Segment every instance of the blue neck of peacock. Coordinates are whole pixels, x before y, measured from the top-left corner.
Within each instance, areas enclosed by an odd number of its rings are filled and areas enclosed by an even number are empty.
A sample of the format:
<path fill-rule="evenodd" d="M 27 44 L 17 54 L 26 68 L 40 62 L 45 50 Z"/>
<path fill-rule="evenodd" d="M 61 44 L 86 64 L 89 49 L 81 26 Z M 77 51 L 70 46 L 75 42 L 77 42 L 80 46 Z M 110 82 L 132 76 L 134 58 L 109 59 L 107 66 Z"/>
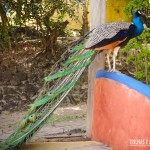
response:
<path fill-rule="evenodd" d="M 134 31 L 133 35 L 134 37 L 138 36 L 143 32 L 144 28 L 143 23 L 140 17 L 135 15 L 134 16 L 134 17 L 132 21 L 133 21 L 133 22 L 136 27 L 136 29 Z"/>

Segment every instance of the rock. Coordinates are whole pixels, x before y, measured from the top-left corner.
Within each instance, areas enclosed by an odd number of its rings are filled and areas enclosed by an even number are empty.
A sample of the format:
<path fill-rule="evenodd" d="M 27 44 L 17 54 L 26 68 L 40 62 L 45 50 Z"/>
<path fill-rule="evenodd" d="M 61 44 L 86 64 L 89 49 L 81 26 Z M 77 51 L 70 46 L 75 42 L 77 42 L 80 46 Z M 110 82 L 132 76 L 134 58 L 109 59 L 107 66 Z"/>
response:
<path fill-rule="evenodd" d="M 2 71 L 0 69 L 1 74 L 0 72 L 0 80 L 2 83 L 3 76 L 2 75 Z"/>
<path fill-rule="evenodd" d="M 3 94 L 1 92 L 0 94 L 0 99 L 4 98 L 3 97 Z"/>
<path fill-rule="evenodd" d="M 0 114 L 1 114 L 3 109 L 1 105 L 0 108 Z"/>
<path fill-rule="evenodd" d="M 27 99 L 27 97 L 23 95 L 24 96 L 20 96 L 20 97 L 22 101 L 26 101 Z"/>
<path fill-rule="evenodd" d="M 5 83 L 10 81 L 12 77 L 12 75 L 10 71 L 9 70 L 2 73 L 2 80 L 4 83 L 5 85 Z"/>
<path fill-rule="evenodd" d="M 15 76 L 19 81 L 22 81 L 27 80 L 28 77 L 26 73 L 22 72 L 18 72 Z"/>
<path fill-rule="evenodd" d="M 3 97 L 3 92 L 1 88 L 0 90 L 0 99 L 4 98 Z"/>
<path fill-rule="evenodd" d="M 13 77 L 10 81 L 10 85 L 14 86 L 18 86 L 22 83 L 21 82 L 17 77 Z"/>
<path fill-rule="evenodd" d="M 71 134 L 82 133 L 83 131 L 83 129 L 79 128 L 75 129 L 73 129 L 69 131 Z"/>
<path fill-rule="evenodd" d="M 15 96 L 11 95 L 5 95 L 4 98 L 4 100 L 6 103 L 11 102 L 15 102 Z"/>
<path fill-rule="evenodd" d="M 9 111 L 6 111 L 6 110 L 1 113 L 4 115 L 8 115 L 9 113 Z"/>
<path fill-rule="evenodd" d="M 1 99 L 0 104 L 0 106 L 2 106 L 7 103 L 6 102 L 4 99 Z"/>
<path fill-rule="evenodd" d="M 14 88 L 8 87 L 4 87 L 3 89 L 4 93 L 3 91 L 4 95 L 14 94 L 17 94 L 17 92 Z"/>
<path fill-rule="evenodd" d="M 35 85 L 31 84 L 27 84 L 25 90 L 26 94 L 30 97 L 32 97 L 37 93 L 38 89 Z"/>
<path fill-rule="evenodd" d="M 18 93 L 23 94 L 27 91 L 24 90 L 26 89 L 25 85 L 27 84 L 23 84 L 19 86 L 18 87 L 17 89 Z"/>
<path fill-rule="evenodd" d="M 18 97 L 11 95 L 6 95 L 5 97 L 4 95 L 4 100 L 2 100 L 2 105 L 0 106 L 2 106 L 4 110 L 10 111 L 10 110 L 14 111 L 18 106 Z"/>

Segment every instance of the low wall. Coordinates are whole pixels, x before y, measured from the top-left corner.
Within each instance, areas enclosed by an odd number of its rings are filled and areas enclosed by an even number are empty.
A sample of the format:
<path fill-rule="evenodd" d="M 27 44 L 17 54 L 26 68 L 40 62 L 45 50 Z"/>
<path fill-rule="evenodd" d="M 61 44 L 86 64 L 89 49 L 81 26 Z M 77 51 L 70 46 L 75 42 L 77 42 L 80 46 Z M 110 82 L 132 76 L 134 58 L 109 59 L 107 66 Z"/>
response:
<path fill-rule="evenodd" d="M 150 87 L 134 79 L 120 73 L 111 73 L 104 71 L 98 71 L 96 76 L 94 94 L 94 108 L 93 112 L 92 131 L 92 140 L 100 141 L 109 144 L 113 146 L 113 150 L 150 150 Z"/>

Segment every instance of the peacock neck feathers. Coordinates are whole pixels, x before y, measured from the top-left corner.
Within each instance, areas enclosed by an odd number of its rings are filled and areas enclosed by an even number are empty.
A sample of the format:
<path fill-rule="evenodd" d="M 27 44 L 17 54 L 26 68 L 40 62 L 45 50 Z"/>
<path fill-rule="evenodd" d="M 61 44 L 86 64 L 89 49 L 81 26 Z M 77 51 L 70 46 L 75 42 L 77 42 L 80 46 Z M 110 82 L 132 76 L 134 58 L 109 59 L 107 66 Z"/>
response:
<path fill-rule="evenodd" d="M 130 32 L 130 37 L 133 38 L 140 35 L 143 31 L 144 29 L 143 23 L 140 17 L 141 16 L 138 16 L 135 12 L 132 22 L 134 23 L 131 25 Z"/>

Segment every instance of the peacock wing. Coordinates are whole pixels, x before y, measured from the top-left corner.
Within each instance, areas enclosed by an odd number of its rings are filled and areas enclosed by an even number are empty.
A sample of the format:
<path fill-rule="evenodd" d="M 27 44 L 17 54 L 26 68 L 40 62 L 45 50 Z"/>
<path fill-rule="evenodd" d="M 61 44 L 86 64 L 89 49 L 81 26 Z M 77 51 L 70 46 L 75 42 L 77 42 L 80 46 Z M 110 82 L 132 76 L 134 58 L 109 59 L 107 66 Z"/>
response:
<path fill-rule="evenodd" d="M 95 45 L 102 41 L 102 40 L 107 39 L 113 38 L 116 34 L 117 35 L 118 32 L 122 30 L 126 30 L 126 29 L 128 30 L 131 24 L 132 23 L 124 22 L 112 22 L 114 23 L 110 23 L 102 24 L 100 27 L 96 28 L 90 33 L 89 38 L 86 43 L 85 48 L 90 48 Z"/>

